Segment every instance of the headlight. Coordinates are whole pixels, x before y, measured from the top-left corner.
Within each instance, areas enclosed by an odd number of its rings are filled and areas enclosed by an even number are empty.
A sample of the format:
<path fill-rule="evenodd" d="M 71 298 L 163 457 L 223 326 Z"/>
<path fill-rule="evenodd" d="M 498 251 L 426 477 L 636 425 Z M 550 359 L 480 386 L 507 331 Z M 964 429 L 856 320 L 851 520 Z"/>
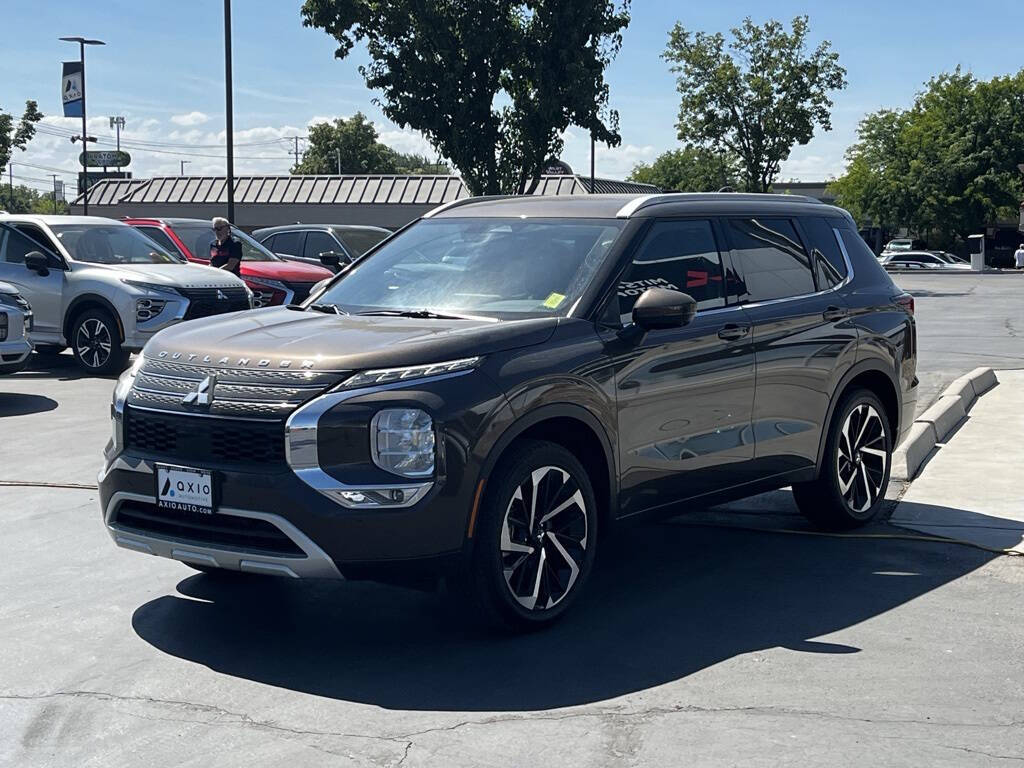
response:
<path fill-rule="evenodd" d="M 484 359 L 480 356 L 432 364 L 373 370 L 356 373 L 338 385 L 337 389 L 351 389 L 409 380 L 466 370 L 476 367 Z"/>
<path fill-rule="evenodd" d="M 245 281 L 247 289 L 251 291 L 250 298 L 250 304 L 254 309 L 282 304 L 288 293 L 286 286 L 278 281 L 261 279 L 249 279 Z"/>
<path fill-rule="evenodd" d="M 405 477 L 423 477 L 433 474 L 435 465 L 435 438 L 432 418 L 424 411 L 412 407 L 380 410 L 371 420 L 371 453 L 374 463 L 383 470 Z"/>
<path fill-rule="evenodd" d="M 150 283 L 128 279 L 122 279 L 121 282 L 125 284 L 136 288 L 140 290 L 174 294 L 175 295 L 181 295 L 179 291 L 174 287 L 166 285 Z"/>

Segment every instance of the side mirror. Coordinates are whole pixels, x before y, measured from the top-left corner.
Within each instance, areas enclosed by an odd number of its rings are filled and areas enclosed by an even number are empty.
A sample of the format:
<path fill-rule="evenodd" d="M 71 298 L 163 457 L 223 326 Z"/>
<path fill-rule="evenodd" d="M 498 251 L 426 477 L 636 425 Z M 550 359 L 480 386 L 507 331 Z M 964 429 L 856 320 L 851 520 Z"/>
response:
<path fill-rule="evenodd" d="M 697 310 L 697 303 L 690 295 L 674 290 L 654 287 L 646 289 L 634 305 L 632 312 L 633 324 L 645 331 L 660 329 L 667 329 L 685 326 L 693 320 Z"/>
<path fill-rule="evenodd" d="M 33 271 L 44 277 L 49 275 L 49 264 L 45 255 L 38 251 L 33 251 L 26 254 L 24 260 L 25 267 L 31 271 Z"/>
<path fill-rule="evenodd" d="M 336 268 L 342 263 L 342 255 L 334 251 L 327 251 L 319 254 L 319 261 L 325 266 L 331 268 L 331 267 Z"/>

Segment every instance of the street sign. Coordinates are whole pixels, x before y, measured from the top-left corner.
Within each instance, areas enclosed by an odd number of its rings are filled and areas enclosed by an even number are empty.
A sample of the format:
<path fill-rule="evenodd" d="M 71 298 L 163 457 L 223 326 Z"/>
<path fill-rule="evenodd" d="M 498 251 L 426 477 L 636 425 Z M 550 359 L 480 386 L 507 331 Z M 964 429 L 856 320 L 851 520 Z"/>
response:
<path fill-rule="evenodd" d="M 543 175 L 572 175 L 574 170 L 566 163 L 556 158 L 552 158 L 547 160 L 543 169 Z"/>
<path fill-rule="evenodd" d="M 122 151 L 107 150 L 105 151 L 87 151 L 80 154 L 79 159 L 80 164 L 90 167 L 123 167 L 129 165 L 131 161 L 129 153 Z"/>
<path fill-rule="evenodd" d="M 62 93 L 63 115 L 67 117 L 82 117 L 83 111 L 83 85 L 82 64 L 80 60 L 70 62 L 63 62 L 62 77 Z"/>

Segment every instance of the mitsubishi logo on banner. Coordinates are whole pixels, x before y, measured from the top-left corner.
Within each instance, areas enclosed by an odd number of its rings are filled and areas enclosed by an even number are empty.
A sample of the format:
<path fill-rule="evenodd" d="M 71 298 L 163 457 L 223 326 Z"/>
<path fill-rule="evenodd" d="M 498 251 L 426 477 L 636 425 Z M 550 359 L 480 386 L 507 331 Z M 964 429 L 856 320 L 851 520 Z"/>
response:
<path fill-rule="evenodd" d="M 216 381 L 216 377 L 211 375 L 203 379 L 198 385 L 196 389 L 188 393 L 182 398 L 181 403 L 188 406 L 209 406 L 213 400 Z"/>
<path fill-rule="evenodd" d="M 71 62 L 63 62 L 62 83 L 61 89 L 62 93 L 63 115 L 67 117 L 81 117 L 83 113 L 82 61 L 73 61 Z"/>

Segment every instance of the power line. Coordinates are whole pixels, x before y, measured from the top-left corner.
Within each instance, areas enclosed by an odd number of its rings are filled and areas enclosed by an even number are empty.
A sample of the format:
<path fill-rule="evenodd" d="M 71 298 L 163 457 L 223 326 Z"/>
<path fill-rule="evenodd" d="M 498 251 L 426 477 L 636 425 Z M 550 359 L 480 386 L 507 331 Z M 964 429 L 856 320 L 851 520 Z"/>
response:
<path fill-rule="evenodd" d="M 224 147 L 224 144 L 198 144 L 126 138 L 122 138 L 121 143 L 126 146 L 133 145 L 175 148 L 207 148 L 214 149 Z M 36 126 L 37 130 L 50 135 L 66 137 L 70 138 L 78 133 L 55 125 L 45 124 Z M 293 138 L 291 137 L 278 137 L 280 138 L 249 142 L 236 142 L 234 146 L 271 146 Z M 101 140 L 110 141 L 107 137 L 102 137 Z"/>

